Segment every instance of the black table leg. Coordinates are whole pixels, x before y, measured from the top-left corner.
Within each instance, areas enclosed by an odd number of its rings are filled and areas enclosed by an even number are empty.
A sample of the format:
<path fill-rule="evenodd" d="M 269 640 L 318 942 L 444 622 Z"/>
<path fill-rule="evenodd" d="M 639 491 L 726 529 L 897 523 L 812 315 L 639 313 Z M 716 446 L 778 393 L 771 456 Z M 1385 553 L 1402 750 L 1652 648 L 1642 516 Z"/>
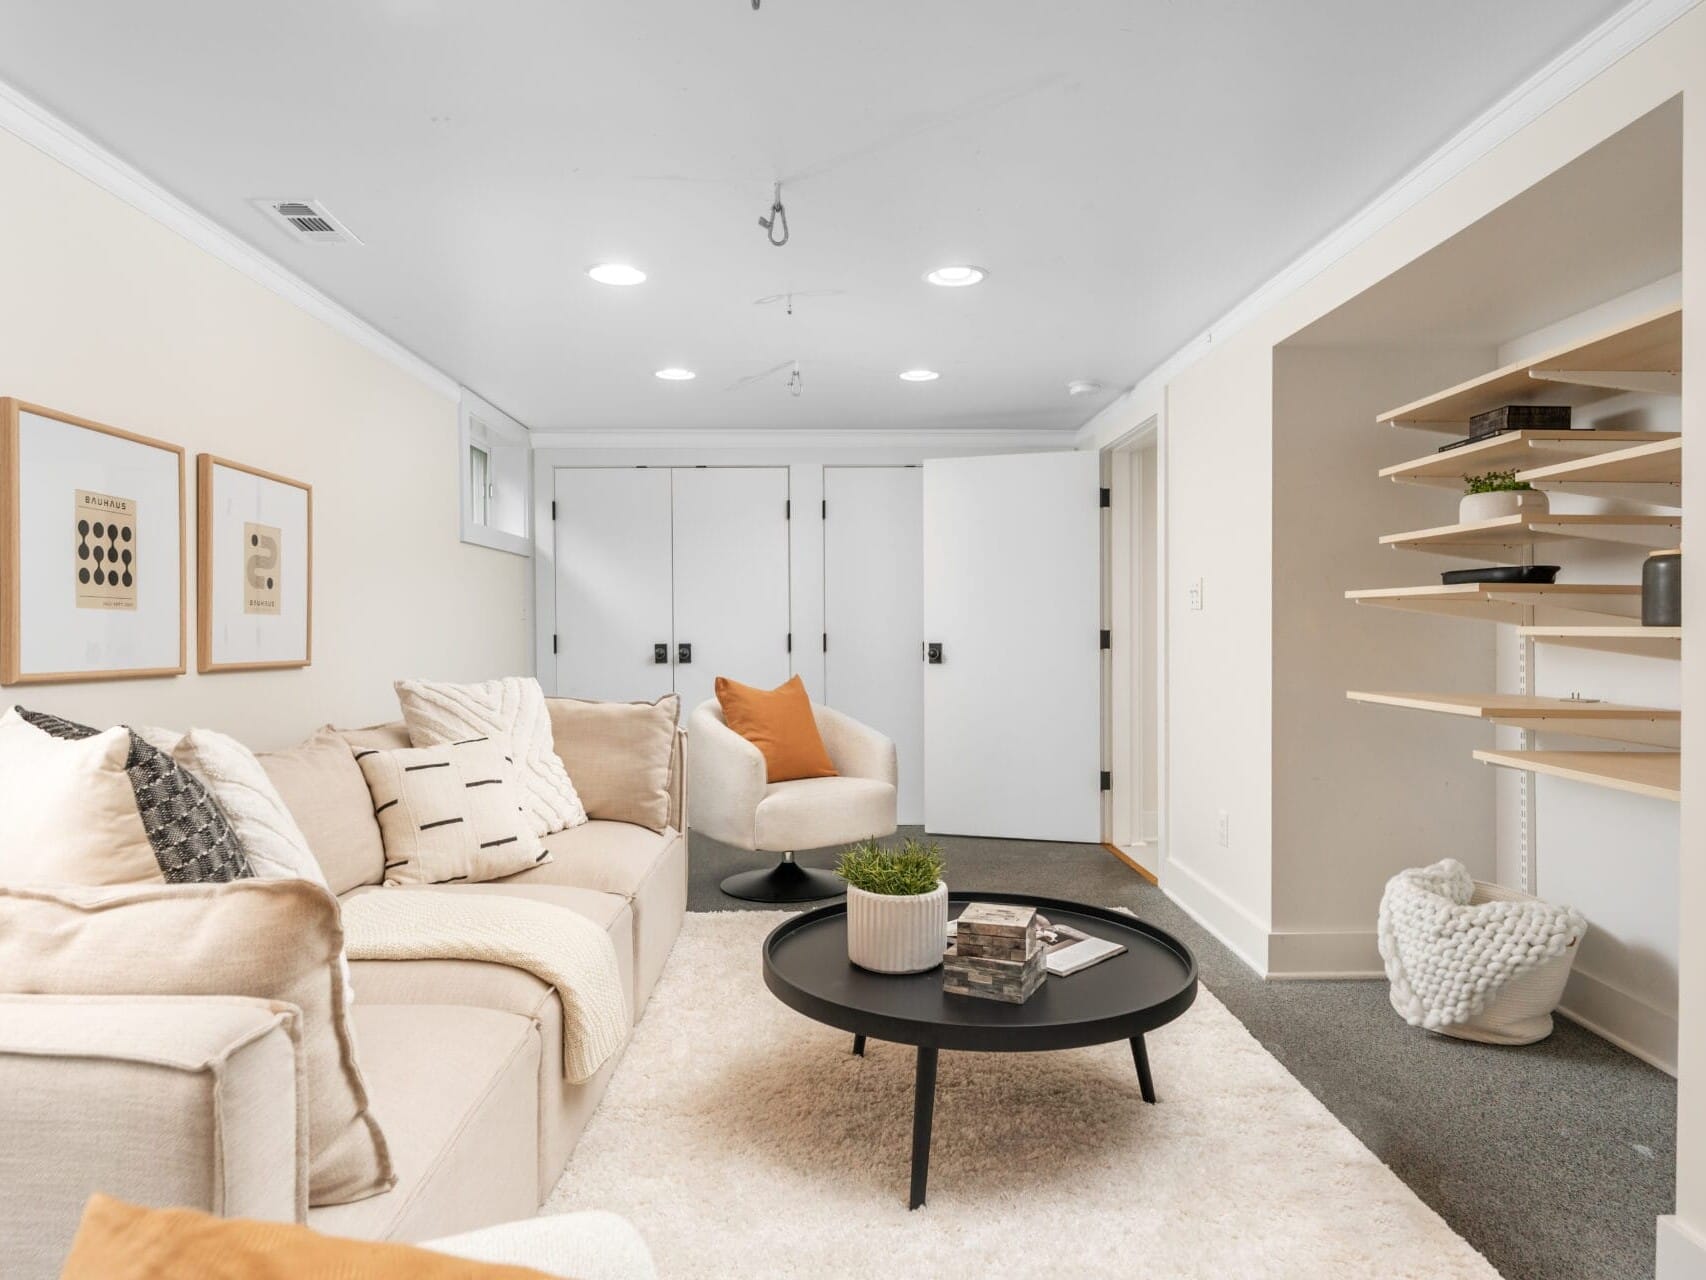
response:
<path fill-rule="evenodd" d="M 921 1046 L 918 1050 L 916 1073 L 910 1196 L 909 1209 L 915 1209 L 925 1204 L 938 1058 L 938 1049 Z"/>
<path fill-rule="evenodd" d="M 1130 1043 L 1139 1081 L 1142 1100 L 1152 1105 L 1156 1100 L 1149 1061 L 1143 1036 L 1139 1035 L 1131 1038 Z"/>
<path fill-rule="evenodd" d="M 852 1051 L 854 1055 L 863 1056 L 865 1051 L 866 1037 L 864 1034 L 855 1034 Z"/>

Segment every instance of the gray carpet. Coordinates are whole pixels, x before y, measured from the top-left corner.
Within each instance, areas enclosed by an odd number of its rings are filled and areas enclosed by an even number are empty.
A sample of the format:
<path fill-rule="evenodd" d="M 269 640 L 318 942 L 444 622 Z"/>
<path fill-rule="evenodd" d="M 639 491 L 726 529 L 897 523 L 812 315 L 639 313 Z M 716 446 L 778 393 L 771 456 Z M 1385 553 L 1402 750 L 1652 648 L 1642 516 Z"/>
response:
<path fill-rule="evenodd" d="M 1547 1042 L 1515 1050 L 1439 1038 L 1406 1026 L 1392 1011 L 1379 981 L 1265 983 L 1166 898 L 1099 847 L 942 837 L 950 884 L 1125 906 L 1180 937 L 1194 950 L 1204 983 L 1327 1108 L 1509 1280 L 1632 1280 L 1653 1274 L 1655 1218 L 1674 1208 L 1675 1083 L 1670 1077 L 1561 1018 Z M 692 836 L 689 910 L 716 911 L 748 906 L 718 892 L 723 876 L 762 865 L 759 858 Z M 832 866 L 832 852 L 800 855 L 806 865 Z"/>

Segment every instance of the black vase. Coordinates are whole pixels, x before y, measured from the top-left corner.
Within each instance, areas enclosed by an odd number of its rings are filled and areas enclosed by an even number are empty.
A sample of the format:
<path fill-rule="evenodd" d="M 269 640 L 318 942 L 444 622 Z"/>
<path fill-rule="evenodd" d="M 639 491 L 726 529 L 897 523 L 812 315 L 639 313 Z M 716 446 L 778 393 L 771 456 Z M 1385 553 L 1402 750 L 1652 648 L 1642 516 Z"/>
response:
<path fill-rule="evenodd" d="M 1679 550 L 1652 552 L 1644 563 L 1642 578 L 1642 625 L 1675 627 L 1681 625 L 1681 554 Z"/>

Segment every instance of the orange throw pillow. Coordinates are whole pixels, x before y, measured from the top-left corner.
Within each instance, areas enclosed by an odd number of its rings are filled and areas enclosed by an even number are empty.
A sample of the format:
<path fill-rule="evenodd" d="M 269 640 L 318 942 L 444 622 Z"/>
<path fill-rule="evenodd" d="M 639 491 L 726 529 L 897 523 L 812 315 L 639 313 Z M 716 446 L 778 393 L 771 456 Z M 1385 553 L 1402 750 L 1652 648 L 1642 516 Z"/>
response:
<path fill-rule="evenodd" d="M 714 689 L 728 726 L 760 749 L 766 761 L 768 782 L 837 776 L 813 717 L 810 702 L 801 678 L 797 675 L 774 690 L 763 691 L 717 676 Z"/>
<path fill-rule="evenodd" d="M 300 1225 L 239 1219 L 222 1219 L 188 1209 L 150 1210 L 97 1194 L 88 1202 L 60 1280 L 159 1280 L 163 1277 L 194 1277 L 198 1280 L 298 1280 L 302 1277 L 334 1276 L 341 1280 L 549 1280 L 544 1273 L 528 1268 L 474 1262 L 403 1245 L 367 1242 L 324 1236 Z"/>

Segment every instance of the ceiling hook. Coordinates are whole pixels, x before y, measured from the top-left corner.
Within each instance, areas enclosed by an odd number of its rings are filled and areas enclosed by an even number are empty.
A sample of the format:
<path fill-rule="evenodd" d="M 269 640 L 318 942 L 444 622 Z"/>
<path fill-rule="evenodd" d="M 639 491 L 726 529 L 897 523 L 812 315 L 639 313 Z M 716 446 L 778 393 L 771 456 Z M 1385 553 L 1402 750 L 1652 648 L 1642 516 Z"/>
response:
<path fill-rule="evenodd" d="M 771 216 L 767 218 L 761 217 L 757 222 L 766 232 L 770 244 L 776 247 L 783 247 L 789 241 L 789 231 L 786 213 L 781 200 L 781 182 L 776 182 L 773 188 L 773 202 L 770 210 Z M 777 238 L 778 227 L 780 231 L 780 238 Z"/>

